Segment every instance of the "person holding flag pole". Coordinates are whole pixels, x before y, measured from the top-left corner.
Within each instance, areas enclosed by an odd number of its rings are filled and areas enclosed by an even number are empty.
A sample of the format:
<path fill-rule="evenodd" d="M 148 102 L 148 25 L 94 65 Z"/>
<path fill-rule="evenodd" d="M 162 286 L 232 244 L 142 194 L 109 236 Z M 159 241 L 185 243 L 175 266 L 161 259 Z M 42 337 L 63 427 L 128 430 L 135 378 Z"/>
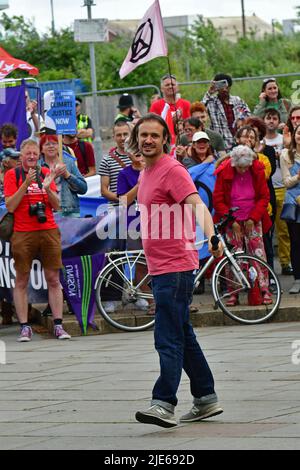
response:
<path fill-rule="evenodd" d="M 179 107 L 176 98 L 177 89 L 176 78 L 172 74 L 168 54 L 168 50 L 164 32 L 159 0 L 155 0 L 154 2 L 146 12 L 139 24 L 131 46 L 121 67 L 119 73 L 121 80 L 139 66 L 157 57 L 166 56 L 168 64 L 168 74 L 162 78 L 161 84 L 164 97 L 156 102 L 151 106 L 150 111 L 162 116 L 167 123 L 172 136 L 171 144 L 175 143 L 174 119 L 176 128 L 178 119 L 182 117 L 184 119 L 190 116 L 190 102 L 180 99 Z"/>

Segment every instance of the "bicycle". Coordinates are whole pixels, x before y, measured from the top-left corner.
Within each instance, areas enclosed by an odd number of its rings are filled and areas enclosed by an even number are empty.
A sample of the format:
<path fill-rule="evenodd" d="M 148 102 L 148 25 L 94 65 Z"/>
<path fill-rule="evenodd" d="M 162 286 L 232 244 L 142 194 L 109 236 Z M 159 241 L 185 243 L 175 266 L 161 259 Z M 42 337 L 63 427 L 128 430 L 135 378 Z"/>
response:
<path fill-rule="evenodd" d="M 270 320 L 276 313 L 279 307 L 281 299 L 281 289 L 279 281 L 275 273 L 265 261 L 257 257 L 247 254 L 243 251 L 233 251 L 226 238 L 221 232 L 229 222 L 234 220 L 233 212 L 238 208 L 232 208 L 219 223 L 215 224 L 215 235 L 211 241 L 214 247 L 221 241 L 224 252 L 223 257 L 217 261 L 212 273 L 211 284 L 212 293 L 214 300 L 214 309 L 220 308 L 224 314 L 234 320 L 243 324 L 258 324 Z M 108 262 L 99 274 L 95 284 L 97 305 L 100 313 L 107 322 L 114 327 L 126 331 L 145 331 L 154 325 L 154 317 L 150 317 L 145 310 L 136 308 L 136 302 L 140 299 L 146 300 L 150 305 L 154 303 L 151 288 L 151 277 L 147 271 L 147 264 L 143 250 L 111 252 L 106 254 Z M 262 305 L 248 306 L 248 300 L 249 294 L 255 287 L 262 273 L 272 286 L 271 297 L 272 303 L 268 305 Z M 120 306 L 115 313 L 107 313 L 104 307 L 101 292 L 108 287 L 118 294 Z M 216 261 L 213 255 L 196 273 L 194 285 L 197 289 L 201 279 L 211 265 Z M 238 296 L 239 304 L 235 306 L 227 305 L 228 299 L 232 294 Z M 207 239 L 202 242 L 198 242 L 195 246 L 208 241 Z"/>

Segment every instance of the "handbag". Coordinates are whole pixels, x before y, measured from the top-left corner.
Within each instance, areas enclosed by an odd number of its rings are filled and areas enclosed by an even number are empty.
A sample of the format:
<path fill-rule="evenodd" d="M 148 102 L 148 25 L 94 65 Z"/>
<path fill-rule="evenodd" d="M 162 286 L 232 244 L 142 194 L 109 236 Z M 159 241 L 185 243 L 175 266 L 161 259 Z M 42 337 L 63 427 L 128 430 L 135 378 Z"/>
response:
<path fill-rule="evenodd" d="M 0 221 L 0 239 L 4 240 L 5 241 L 10 241 L 10 239 L 13 233 L 14 221 L 14 214 L 12 213 L 7 212 L 2 218 Z"/>
<path fill-rule="evenodd" d="M 280 219 L 284 220 L 288 222 L 296 222 L 297 220 L 298 205 L 290 203 L 284 203 L 282 209 L 280 216 Z"/>

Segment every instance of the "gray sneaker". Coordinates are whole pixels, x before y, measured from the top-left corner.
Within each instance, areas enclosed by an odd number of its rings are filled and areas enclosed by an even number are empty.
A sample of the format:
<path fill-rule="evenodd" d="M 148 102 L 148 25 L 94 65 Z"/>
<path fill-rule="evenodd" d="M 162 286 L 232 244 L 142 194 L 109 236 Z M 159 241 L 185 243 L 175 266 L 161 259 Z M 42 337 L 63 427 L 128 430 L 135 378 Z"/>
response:
<path fill-rule="evenodd" d="M 191 410 L 180 418 L 180 422 L 193 422 L 198 421 L 220 414 L 224 411 L 223 410 L 218 403 L 218 402 L 214 403 L 197 405 L 194 405 Z"/>
<path fill-rule="evenodd" d="M 291 288 L 289 290 L 289 294 L 296 294 L 300 293 L 300 279 L 296 279 L 293 284 Z"/>
<path fill-rule="evenodd" d="M 136 420 L 142 423 L 152 424 L 167 428 L 173 427 L 177 425 L 177 421 L 176 421 L 174 413 L 170 412 L 161 406 L 156 404 L 151 406 L 151 407 L 144 411 L 138 411 L 135 416 Z"/>

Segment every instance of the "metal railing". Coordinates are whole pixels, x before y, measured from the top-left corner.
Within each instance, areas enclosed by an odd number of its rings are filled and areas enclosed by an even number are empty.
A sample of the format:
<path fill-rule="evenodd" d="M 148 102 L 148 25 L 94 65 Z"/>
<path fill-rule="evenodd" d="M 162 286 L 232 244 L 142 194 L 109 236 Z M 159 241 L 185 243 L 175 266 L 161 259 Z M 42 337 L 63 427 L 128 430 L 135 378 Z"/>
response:
<path fill-rule="evenodd" d="M 242 81 L 261 80 L 271 78 L 282 78 L 287 77 L 300 76 L 300 72 L 290 72 L 292 73 L 276 74 L 263 75 L 248 77 L 235 77 L 237 78 L 232 77 L 232 81 Z M 211 80 L 198 80 L 196 81 L 178 82 L 179 85 L 183 85 L 185 86 L 201 84 L 207 84 L 211 83 Z"/>
<path fill-rule="evenodd" d="M 106 90 L 97 90 L 96 94 L 107 94 L 132 91 L 135 90 L 139 90 L 153 88 L 156 92 L 158 94 L 161 96 L 161 92 L 159 88 L 155 85 L 149 84 L 151 85 L 145 85 L 129 87 L 118 88 L 114 88 Z M 81 93 L 78 93 L 78 96 L 90 96 L 94 94 L 93 92 L 85 92 Z"/>

